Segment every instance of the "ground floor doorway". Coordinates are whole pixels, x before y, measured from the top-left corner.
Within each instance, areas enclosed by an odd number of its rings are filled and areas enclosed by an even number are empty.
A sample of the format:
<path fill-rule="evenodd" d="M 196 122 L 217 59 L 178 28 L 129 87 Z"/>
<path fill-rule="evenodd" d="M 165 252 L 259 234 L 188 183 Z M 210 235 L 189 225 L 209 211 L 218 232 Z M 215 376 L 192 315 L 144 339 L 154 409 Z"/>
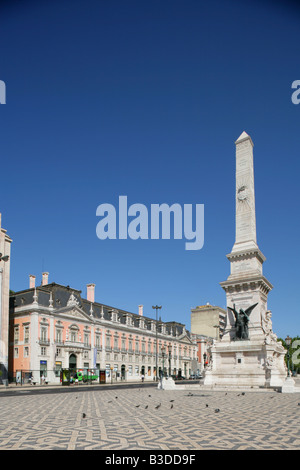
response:
<path fill-rule="evenodd" d="M 72 370 L 76 370 L 77 366 L 77 358 L 75 354 L 71 354 L 69 357 L 69 369 Z"/>

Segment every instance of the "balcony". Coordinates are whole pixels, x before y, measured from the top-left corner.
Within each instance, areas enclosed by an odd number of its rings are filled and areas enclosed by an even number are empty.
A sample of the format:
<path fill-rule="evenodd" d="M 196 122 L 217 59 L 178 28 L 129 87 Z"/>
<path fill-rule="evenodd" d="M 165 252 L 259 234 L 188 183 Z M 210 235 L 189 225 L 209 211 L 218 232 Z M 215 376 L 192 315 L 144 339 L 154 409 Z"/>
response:
<path fill-rule="evenodd" d="M 180 356 L 179 359 L 185 361 L 191 361 L 192 358 L 189 356 L 188 356 L 182 355 L 184 356 Z"/>
<path fill-rule="evenodd" d="M 50 340 L 43 338 L 39 338 L 39 344 L 43 346 L 50 346 Z"/>
<path fill-rule="evenodd" d="M 91 345 L 87 343 L 80 342 L 69 340 L 67 340 L 63 342 L 63 344 L 65 347 L 69 347 L 83 349 L 91 349 Z"/>

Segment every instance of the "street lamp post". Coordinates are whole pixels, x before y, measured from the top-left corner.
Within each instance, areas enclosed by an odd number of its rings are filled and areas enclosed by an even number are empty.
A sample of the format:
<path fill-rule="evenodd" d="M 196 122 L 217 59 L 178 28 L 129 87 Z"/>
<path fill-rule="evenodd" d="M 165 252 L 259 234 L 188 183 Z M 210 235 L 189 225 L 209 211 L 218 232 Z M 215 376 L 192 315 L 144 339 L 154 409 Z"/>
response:
<path fill-rule="evenodd" d="M 288 372 L 288 377 L 290 377 L 290 347 L 292 339 L 288 336 L 287 337 L 285 340 L 286 345 L 288 346 L 287 353 Z"/>
<path fill-rule="evenodd" d="M 168 346 L 168 350 L 169 364 L 169 377 L 171 377 L 171 346 L 172 348 L 171 344 L 171 342 Z"/>
<path fill-rule="evenodd" d="M 162 358 L 162 367 L 161 382 L 161 389 L 163 389 L 162 382 L 163 384 L 164 370 L 164 364 L 165 352 L 165 348 L 163 347 L 161 348 Z"/>
<path fill-rule="evenodd" d="M 290 371 L 290 356 L 292 339 L 288 335 L 285 341 L 287 348 L 287 362 L 288 372 L 285 380 L 281 388 L 281 392 L 284 393 L 294 393 L 295 391 L 295 382 L 291 376 Z"/>
<path fill-rule="evenodd" d="M 155 379 L 157 382 L 158 378 L 158 344 L 158 326 L 157 313 L 158 309 L 160 309 L 163 307 L 161 306 L 156 305 L 151 307 L 156 310 L 156 374 Z"/>

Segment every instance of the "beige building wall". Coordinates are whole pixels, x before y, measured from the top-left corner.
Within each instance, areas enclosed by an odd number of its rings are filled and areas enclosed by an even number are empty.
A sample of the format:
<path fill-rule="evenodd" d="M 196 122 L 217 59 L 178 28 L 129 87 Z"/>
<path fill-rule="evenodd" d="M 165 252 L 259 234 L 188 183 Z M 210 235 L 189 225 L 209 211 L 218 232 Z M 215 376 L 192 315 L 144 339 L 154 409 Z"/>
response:
<path fill-rule="evenodd" d="M 226 311 L 219 307 L 207 304 L 202 306 L 198 306 L 191 310 L 191 333 L 199 335 L 207 336 L 213 338 L 219 339 L 220 335 L 223 333 L 225 326 Z"/>

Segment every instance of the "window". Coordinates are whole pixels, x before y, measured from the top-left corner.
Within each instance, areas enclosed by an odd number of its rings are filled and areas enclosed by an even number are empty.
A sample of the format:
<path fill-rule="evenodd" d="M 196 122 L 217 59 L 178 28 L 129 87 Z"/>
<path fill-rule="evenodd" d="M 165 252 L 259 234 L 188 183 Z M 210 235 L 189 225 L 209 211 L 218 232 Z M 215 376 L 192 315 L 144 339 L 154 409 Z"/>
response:
<path fill-rule="evenodd" d="M 41 356 L 46 356 L 46 352 L 47 353 L 46 347 L 42 346 L 41 349 Z"/>
<path fill-rule="evenodd" d="M 28 347 L 24 347 L 24 357 L 28 357 L 29 355 L 29 348 Z"/>
<path fill-rule="evenodd" d="M 98 334 L 96 334 L 95 341 L 95 346 L 98 348 L 100 348 L 101 341 L 100 340 L 100 335 Z"/>
<path fill-rule="evenodd" d="M 16 327 L 14 330 L 14 343 L 17 344 L 19 343 L 19 327 Z"/>
<path fill-rule="evenodd" d="M 16 348 L 14 348 L 14 357 L 17 358 L 19 357 L 19 350 L 16 346 Z"/>
<path fill-rule="evenodd" d="M 60 375 L 62 367 L 62 362 L 60 362 L 56 361 L 55 364 L 55 375 L 56 377 L 60 377 Z"/>
<path fill-rule="evenodd" d="M 41 341 L 47 341 L 47 327 L 43 326 L 41 328 Z"/>
<path fill-rule="evenodd" d="M 90 334 L 86 333 L 84 335 L 84 346 L 88 347 L 89 345 L 89 335 Z"/>
<path fill-rule="evenodd" d="M 107 333 L 106 336 L 105 340 L 106 342 L 105 341 L 106 348 L 107 350 L 111 350 L 111 335 Z"/>
<path fill-rule="evenodd" d="M 26 326 L 24 329 L 24 343 L 27 344 L 29 343 L 29 326 Z"/>
<path fill-rule="evenodd" d="M 77 332 L 75 330 L 71 330 L 70 335 L 70 340 L 73 342 L 77 342 Z"/>
<path fill-rule="evenodd" d="M 62 341 L 62 330 L 59 328 L 57 328 L 56 331 L 56 341 L 57 343 L 61 343 Z"/>
<path fill-rule="evenodd" d="M 118 322 L 118 312 L 113 311 L 111 315 L 111 318 L 113 322 Z"/>

